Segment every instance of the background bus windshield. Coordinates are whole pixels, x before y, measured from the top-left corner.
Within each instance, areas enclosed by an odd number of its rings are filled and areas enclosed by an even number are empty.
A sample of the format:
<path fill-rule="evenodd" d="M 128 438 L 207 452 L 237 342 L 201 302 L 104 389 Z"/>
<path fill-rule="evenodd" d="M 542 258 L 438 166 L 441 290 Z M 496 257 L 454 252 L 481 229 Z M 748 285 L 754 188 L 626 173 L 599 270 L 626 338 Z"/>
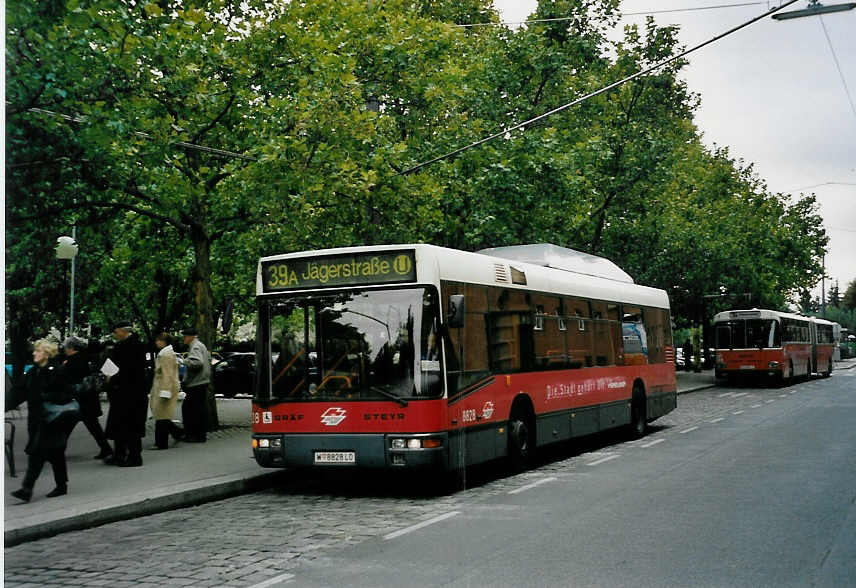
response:
<path fill-rule="evenodd" d="M 442 394 L 441 364 L 439 355 L 438 306 L 435 294 L 423 288 L 411 288 L 340 293 L 335 295 L 294 298 L 271 304 L 269 317 L 270 348 L 273 360 L 270 389 L 276 400 L 395 400 L 399 402 L 417 397 L 436 397 Z"/>
<path fill-rule="evenodd" d="M 738 319 L 716 324 L 716 348 L 721 349 L 777 348 L 781 346 L 781 336 L 777 321 L 768 319 Z"/>

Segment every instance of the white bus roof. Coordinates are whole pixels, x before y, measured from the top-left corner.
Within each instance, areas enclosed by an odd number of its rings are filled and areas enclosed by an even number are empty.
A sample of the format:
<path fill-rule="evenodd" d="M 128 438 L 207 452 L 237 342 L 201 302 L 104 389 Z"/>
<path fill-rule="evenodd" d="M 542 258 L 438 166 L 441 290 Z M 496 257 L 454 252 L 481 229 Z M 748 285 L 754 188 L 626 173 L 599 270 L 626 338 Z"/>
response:
<path fill-rule="evenodd" d="M 612 271 L 613 277 L 605 277 L 586 272 L 581 272 L 495 256 L 484 252 L 474 253 L 426 244 L 398 244 L 390 245 L 348 247 L 298 252 L 261 258 L 258 266 L 257 293 L 263 294 L 261 267 L 262 263 L 299 258 L 330 256 L 400 250 L 414 250 L 417 267 L 417 283 L 439 283 L 441 280 L 526 290 L 661 308 L 670 308 L 666 291 L 633 283 L 629 276 L 608 260 L 578 253 L 584 268 L 596 265 L 603 268 L 614 267 L 617 272 Z M 543 251 L 555 253 L 563 248 L 545 246 Z M 597 263 L 584 258 L 592 257 L 605 263 Z M 520 283 L 522 274 L 524 283 Z"/>
<path fill-rule="evenodd" d="M 533 244 L 483 249 L 476 252 L 486 255 L 577 273 L 610 279 L 628 283 L 634 283 L 632 277 L 614 263 L 608 259 L 551 244 Z"/>
<path fill-rule="evenodd" d="M 731 310 L 718 313 L 714 317 L 714 322 L 718 322 L 743 319 L 760 319 L 773 320 L 779 318 L 786 318 L 805 321 L 818 320 L 807 316 L 764 309 L 756 309 Z"/>

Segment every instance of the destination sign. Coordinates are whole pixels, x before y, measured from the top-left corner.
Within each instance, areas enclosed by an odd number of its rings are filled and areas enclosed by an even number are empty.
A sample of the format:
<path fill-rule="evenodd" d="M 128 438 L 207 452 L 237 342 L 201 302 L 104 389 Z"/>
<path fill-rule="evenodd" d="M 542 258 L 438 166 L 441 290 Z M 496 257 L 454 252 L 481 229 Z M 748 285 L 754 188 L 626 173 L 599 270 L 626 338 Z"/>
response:
<path fill-rule="evenodd" d="M 308 257 L 262 262 L 263 292 L 270 292 L 312 288 L 411 282 L 416 280 L 415 255 L 413 250 L 378 251 L 322 257 Z"/>

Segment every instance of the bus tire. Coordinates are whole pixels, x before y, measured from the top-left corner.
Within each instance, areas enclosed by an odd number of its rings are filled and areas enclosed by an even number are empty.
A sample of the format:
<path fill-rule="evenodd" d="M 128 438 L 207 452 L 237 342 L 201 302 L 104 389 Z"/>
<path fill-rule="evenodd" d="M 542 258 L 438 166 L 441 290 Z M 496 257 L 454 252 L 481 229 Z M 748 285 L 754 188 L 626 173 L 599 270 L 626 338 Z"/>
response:
<path fill-rule="evenodd" d="M 534 458 L 535 444 L 534 420 L 529 412 L 520 406 L 515 406 L 509 419 L 508 450 L 508 460 L 511 471 L 515 473 L 524 471 L 530 467 Z"/>
<path fill-rule="evenodd" d="M 827 369 L 824 373 L 823 371 L 822 377 L 826 378 L 830 377 L 833 370 L 833 360 L 830 358 L 828 361 Z"/>
<path fill-rule="evenodd" d="M 644 437 L 647 432 L 647 402 L 642 384 L 637 382 L 633 388 L 631 406 L 631 432 L 633 437 L 638 439 Z"/>

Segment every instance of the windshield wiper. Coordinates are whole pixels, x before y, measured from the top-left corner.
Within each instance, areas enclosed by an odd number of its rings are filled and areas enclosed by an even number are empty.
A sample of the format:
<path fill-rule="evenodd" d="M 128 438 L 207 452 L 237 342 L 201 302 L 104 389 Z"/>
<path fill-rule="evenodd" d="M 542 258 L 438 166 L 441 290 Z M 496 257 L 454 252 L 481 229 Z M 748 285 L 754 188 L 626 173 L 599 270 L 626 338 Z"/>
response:
<path fill-rule="evenodd" d="M 370 390 L 382 394 L 382 395 L 395 401 L 403 407 L 408 406 L 408 402 L 404 399 L 393 393 L 376 386 L 370 386 Z"/>

